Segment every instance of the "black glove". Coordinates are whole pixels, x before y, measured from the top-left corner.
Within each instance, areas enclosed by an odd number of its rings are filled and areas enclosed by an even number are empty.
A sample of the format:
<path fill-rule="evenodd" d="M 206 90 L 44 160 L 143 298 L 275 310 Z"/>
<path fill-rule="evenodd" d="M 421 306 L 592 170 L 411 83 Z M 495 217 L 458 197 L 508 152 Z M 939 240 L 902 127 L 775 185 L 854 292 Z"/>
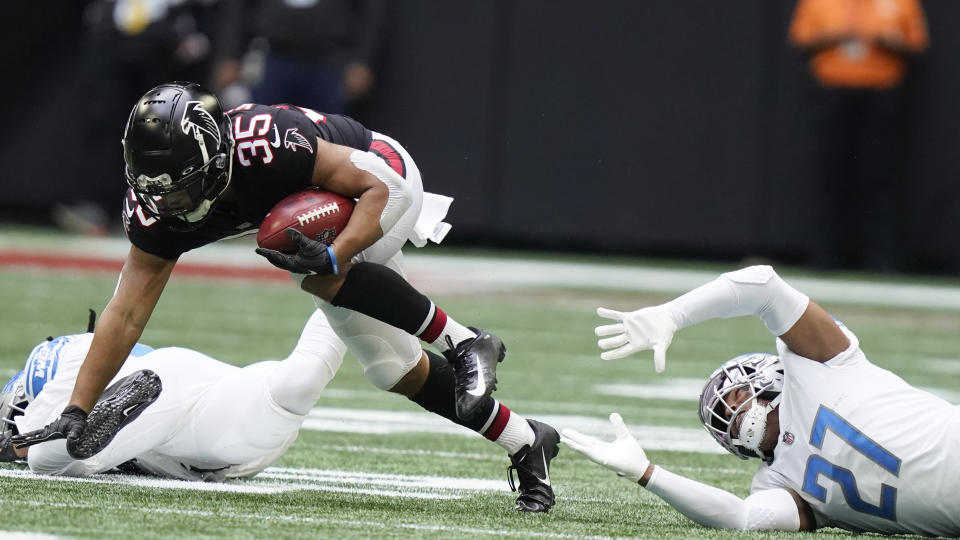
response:
<path fill-rule="evenodd" d="M 297 274 L 337 275 L 339 270 L 332 248 L 323 243 L 304 236 L 299 230 L 292 228 L 286 228 L 287 237 L 297 246 L 297 252 L 291 255 L 274 250 L 262 248 L 256 248 L 256 253 L 265 257 L 270 263 L 279 268 Z"/>
<path fill-rule="evenodd" d="M 87 413 L 78 407 L 71 405 L 63 410 L 60 417 L 43 428 L 11 437 L 14 448 L 24 448 L 47 441 L 65 438 L 69 440 L 77 440 L 82 434 L 86 426 Z"/>
<path fill-rule="evenodd" d="M 22 459 L 16 455 L 14 448 L 11 442 L 11 433 L 9 432 L 0 435 L 0 462 L 13 462 Z"/>

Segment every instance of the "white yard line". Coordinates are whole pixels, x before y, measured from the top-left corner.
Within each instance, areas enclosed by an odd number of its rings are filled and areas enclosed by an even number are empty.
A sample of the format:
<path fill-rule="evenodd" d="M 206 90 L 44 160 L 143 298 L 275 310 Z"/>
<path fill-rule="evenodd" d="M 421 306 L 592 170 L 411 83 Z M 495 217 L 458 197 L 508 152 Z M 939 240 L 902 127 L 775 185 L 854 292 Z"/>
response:
<path fill-rule="evenodd" d="M 7 540 L 53 540 L 67 538 L 69 537 L 58 536 L 40 533 L 18 531 L 0 530 L 0 538 Z"/>
<path fill-rule="evenodd" d="M 455 478 L 373 473 L 358 471 L 283 468 L 271 467 L 253 479 L 216 483 L 195 482 L 120 474 L 103 474 L 84 478 L 36 475 L 25 469 L 0 469 L 0 478 L 12 478 L 26 480 L 42 480 L 56 482 L 122 485 L 146 488 L 253 494 L 274 494 L 295 491 L 321 491 L 401 498 L 432 499 L 457 499 L 475 492 L 509 492 L 506 481 L 474 478 Z"/>
<path fill-rule="evenodd" d="M 125 505 L 114 505 L 13 500 L 0 498 L 0 504 L 26 506 L 93 510 L 99 512 L 112 511 L 175 515 L 219 519 L 239 519 L 257 521 L 308 523 L 365 529 L 402 529 L 423 531 L 486 535 L 502 537 L 555 538 L 580 538 L 592 540 L 605 540 L 615 537 L 599 536 L 586 536 L 517 529 L 491 529 L 398 522 L 390 522 L 355 520 L 305 516 L 294 516 L 278 514 L 262 514 L 238 512 L 207 511 L 165 507 L 154 507 Z"/>

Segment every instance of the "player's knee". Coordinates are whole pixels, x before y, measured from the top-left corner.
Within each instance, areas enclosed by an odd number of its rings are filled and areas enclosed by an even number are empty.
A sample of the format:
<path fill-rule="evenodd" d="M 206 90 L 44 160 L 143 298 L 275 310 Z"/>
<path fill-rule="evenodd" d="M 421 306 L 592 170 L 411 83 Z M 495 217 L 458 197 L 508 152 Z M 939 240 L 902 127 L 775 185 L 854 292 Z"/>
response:
<path fill-rule="evenodd" d="M 762 285 L 768 283 L 771 279 L 777 275 L 774 269 L 768 265 L 755 265 L 731 272 L 724 273 L 723 276 L 737 283 L 744 284 Z"/>
<path fill-rule="evenodd" d="M 419 362 L 422 351 L 417 343 L 414 347 L 409 343 L 397 344 L 377 336 L 368 335 L 349 338 L 348 346 L 364 368 L 364 375 L 372 384 L 384 390 L 389 390 L 395 387 Z"/>

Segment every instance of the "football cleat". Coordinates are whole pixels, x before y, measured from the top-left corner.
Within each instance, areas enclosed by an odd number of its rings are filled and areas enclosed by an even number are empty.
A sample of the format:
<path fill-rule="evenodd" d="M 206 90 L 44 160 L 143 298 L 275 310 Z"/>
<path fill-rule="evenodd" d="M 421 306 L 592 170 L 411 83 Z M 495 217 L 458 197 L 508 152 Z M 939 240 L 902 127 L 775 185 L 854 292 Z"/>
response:
<path fill-rule="evenodd" d="M 458 419 L 468 420 L 473 417 L 482 401 L 496 389 L 496 365 L 504 360 L 507 348 L 499 338 L 479 328 L 469 327 L 478 336 L 461 342 L 444 353 L 454 370 L 455 382 L 456 412 Z"/>
<path fill-rule="evenodd" d="M 110 443 L 120 430 L 134 420 L 151 404 L 159 397 L 162 389 L 161 379 L 153 371 L 144 369 L 121 379 L 106 389 L 87 417 L 86 427 L 79 439 L 67 441 L 67 450 L 70 456 L 76 459 L 86 459 L 100 452 Z"/>
<path fill-rule="evenodd" d="M 533 420 L 527 420 L 534 432 L 535 439 L 532 445 L 525 446 L 511 457 L 512 464 L 508 469 L 508 481 L 512 491 L 517 491 L 512 472 L 516 471 L 519 482 L 519 496 L 516 500 L 515 510 L 522 512 L 548 512 L 554 504 L 555 499 L 550 480 L 549 470 L 550 462 L 558 453 L 560 436 L 554 428 L 546 424 Z"/>

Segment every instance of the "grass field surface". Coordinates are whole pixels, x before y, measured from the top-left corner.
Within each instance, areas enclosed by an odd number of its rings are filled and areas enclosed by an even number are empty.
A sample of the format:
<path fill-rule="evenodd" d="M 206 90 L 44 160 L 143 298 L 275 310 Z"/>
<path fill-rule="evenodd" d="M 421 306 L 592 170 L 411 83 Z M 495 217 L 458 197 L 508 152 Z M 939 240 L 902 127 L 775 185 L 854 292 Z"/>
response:
<path fill-rule="evenodd" d="M 44 479 L 17 465 L 0 466 L 0 538 L 400 538 L 608 538 L 612 537 L 685 538 L 793 537 L 788 534 L 747 534 L 710 530 L 695 525 L 650 494 L 562 447 L 550 473 L 559 501 L 548 515 L 515 514 L 506 479 L 507 456 L 497 446 L 424 411 L 404 398 L 378 390 L 365 380 L 357 363 L 349 358 L 307 419 L 296 443 L 284 457 L 255 479 L 217 484 L 201 484 L 108 474 L 89 479 Z M 758 320 L 746 318 L 705 323 L 678 333 L 667 356 L 667 372 L 655 375 L 649 354 L 614 362 L 600 361 L 592 330 L 601 321 L 593 313 L 597 305 L 629 310 L 673 297 L 668 287 L 611 286 L 612 276 L 625 267 L 642 267 L 627 261 L 589 267 L 597 275 L 578 284 L 536 275 L 512 281 L 452 270 L 463 257 L 418 260 L 411 256 L 411 279 L 457 320 L 487 328 L 508 343 L 508 359 L 499 367 L 498 399 L 523 416 L 610 437 L 606 415 L 619 411 L 656 464 L 745 496 L 756 465 L 722 453 L 698 424 L 695 404 L 701 382 L 721 361 L 747 351 L 773 351 L 773 340 Z M 171 281 L 141 341 L 156 347 L 175 345 L 189 347 L 236 365 L 287 356 L 312 308 L 311 300 L 286 279 L 237 279 L 181 275 Z M 861 302 L 840 297 L 817 300 L 857 334 L 870 360 L 929 390 L 960 403 L 960 311 L 948 303 Z M 117 275 L 111 270 L 56 268 L 48 261 L 39 266 L 10 263 L 0 267 L 0 376 L 4 380 L 20 369 L 27 354 L 44 337 L 84 331 L 87 307 L 100 311 L 112 293 Z M 26 235 L 0 241 L 0 255 L 40 244 L 47 253 L 69 253 L 69 239 Z M 845 283 L 865 284 L 879 291 L 914 286 L 909 282 L 858 281 L 848 276 Z M 122 257 L 122 250 L 103 244 L 83 256 Z M 959 291 L 949 283 L 936 283 L 940 300 Z M 817 532 L 817 538 L 852 536 L 840 530 Z M 713 268 L 694 268 L 693 279 L 714 274 Z M 805 274 L 812 286 L 831 285 Z"/>

